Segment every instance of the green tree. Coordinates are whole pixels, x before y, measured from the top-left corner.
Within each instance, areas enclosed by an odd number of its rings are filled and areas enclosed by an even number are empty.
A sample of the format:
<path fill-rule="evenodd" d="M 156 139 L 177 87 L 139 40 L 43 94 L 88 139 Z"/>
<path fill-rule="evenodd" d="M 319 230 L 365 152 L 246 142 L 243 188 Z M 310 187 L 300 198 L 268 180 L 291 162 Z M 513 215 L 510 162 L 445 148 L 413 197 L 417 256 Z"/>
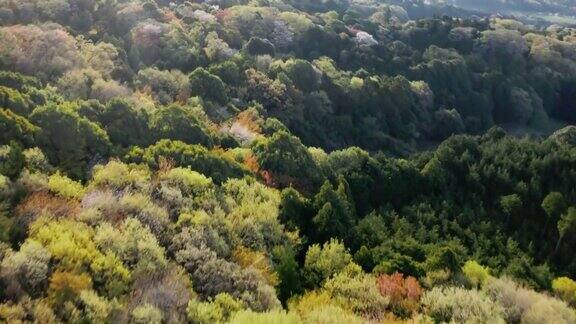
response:
<path fill-rule="evenodd" d="M 110 101 L 106 106 L 100 117 L 101 122 L 109 136 L 112 143 L 120 145 L 124 147 L 128 147 L 132 145 L 148 145 L 150 142 L 150 133 L 147 126 L 147 117 L 140 112 L 136 111 L 133 105 L 124 99 L 117 98 Z"/>
<path fill-rule="evenodd" d="M 211 147 L 213 143 L 205 128 L 190 108 L 177 105 L 171 105 L 169 106 L 160 108 L 155 111 L 150 120 L 150 128 L 154 137 L 158 140 L 163 139 L 179 140 L 189 144 L 200 144 L 207 147 Z"/>
<path fill-rule="evenodd" d="M 273 258 L 275 261 L 275 270 L 280 281 L 277 288 L 280 301 L 285 305 L 290 297 L 300 294 L 302 292 L 302 288 L 299 270 L 299 266 L 296 260 L 295 250 L 288 246 L 278 246 L 273 251 Z"/>
<path fill-rule="evenodd" d="M 520 211 L 522 207 L 522 202 L 521 197 L 516 194 L 511 194 L 513 195 L 508 195 L 501 197 L 500 201 L 500 205 L 503 211 L 506 216 L 505 224 L 508 225 L 511 218 L 513 219 Z"/>
<path fill-rule="evenodd" d="M 574 235 L 576 232 L 576 207 L 569 207 L 565 214 L 562 214 L 557 224 L 558 231 L 559 237 L 553 255 L 556 255 L 559 250 L 562 243 L 566 238 L 568 236 Z"/>
<path fill-rule="evenodd" d="M 106 132 L 93 122 L 81 117 L 68 105 L 61 105 L 49 104 L 35 109 L 30 116 L 31 121 L 41 128 L 36 140 L 39 146 L 47 156 L 52 164 L 57 166 L 75 178 L 83 179 L 86 177 L 87 165 L 91 160 L 107 156 L 110 148 L 110 143 Z"/>
<path fill-rule="evenodd" d="M 306 93 L 316 91 L 320 84 L 320 75 L 308 61 L 299 59 L 290 59 L 283 64 L 283 69 L 294 84 L 297 88 Z"/>
<path fill-rule="evenodd" d="M 250 55 L 256 56 L 257 55 L 268 55 L 275 56 L 275 50 L 274 46 L 271 42 L 266 39 L 262 39 L 257 37 L 252 37 L 246 45 L 246 49 Z"/>
<path fill-rule="evenodd" d="M 336 190 L 329 181 L 324 182 L 318 193 L 314 198 L 314 206 L 318 213 L 313 217 L 313 222 L 319 235 L 317 239 L 321 241 L 326 240 L 332 237 L 344 238 L 348 238 L 355 223 L 356 215 L 353 201 L 349 189 L 348 184 L 344 178 L 340 177 L 338 180 L 338 185 Z"/>
<path fill-rule="evenodd" d="M 311 202 L 305 197 L 301 195 L 298 191 L 293 188 L 287 188 L 282 191 L 282 195 L 279 210 L 279 220 L 291 230 L 298 230 L 307 235 L 312 234 L 312 218 L 314 215 L 314 211 Z"/>
<path fill-rule="evenodd" d="M 220 104 L 225 104 L 228 100 L 228 98 L 225 85 L 222 81 L 218 76 L 212 74 L 203 68 L 198 68 L 189 75 L 190 82 L 191 94 L 195 96 L 199 96 L 208 100 L 214 101 Z"/>
<path fill-rule="evenodd" d="M 20 142 L 21 144 L 30 147 L 34 142 L 34 136 L 38 133 L 39 129 L 31 123 L 25 118 L 16 114 L 10 110 L 0 109 L 0 135 L 0 145 L 8 144 L 12 140 Z"/>
<path fill-rule="evenodd" d="M 551 192 L 543 199 L 541 206 L 545 212 L 547 216 L 546 221 L 544 227 L 544 232 L 545 234 L 549 221 L 556 219 L 565 211 L 567 206 L 563 195 L 559 192 Z"/>
<path fill-rule="evenodd" d="M 311 245 L 306 253 L 304 265 L 305 274 L 308 284 L 317 285 L 333 276 L 343 270 L 346 266 L 352 262 L 352 257 L 342 242 L 332 238 L 330 241 L 325 243 L 321 246 L 318 244 Z"/>
<path fill-rule="evenodd" d="M 230 178 L 240 178 L 248 172 L 239 163 L 229 158 L 222 156 L 199 145 L 190 145 L 180 141 L 160 140 L 159 142 L 143 150 L 139 148 L 135 148 L 127 154 L 126 159 L 131 162 L 140 163 L 144 162 L 153 168 L 158 168 L 163 159 L 174 162 L 176 166 L 183 167 L 189 167 L 193 170 L 199 172 L 212 179 L 216 183 L 220 184 Z"/>
<path fill-rule="evenodd" d="M 300 189 L 311 191 L 317 187 L 322 179 L 321 173 L 307 148 L 301 142 L 298 138 L 284 131 L 279 131 L 270 137 L 258 141 L 253 144 L 252 149 L 257 159 L 261 169 L 269 172 L 277 185 L 281 187 L 286 187 L 292 185 Z"/>
<path fill-rule="evenodd" d="M 18 177 L 24 167 L 25 163 L 25 159 L 22 147 L 16 142 L 12 141 L 9 145 L 0 146 L 0 174 L 8 177 L 9 178 L 14 179 Z"/>

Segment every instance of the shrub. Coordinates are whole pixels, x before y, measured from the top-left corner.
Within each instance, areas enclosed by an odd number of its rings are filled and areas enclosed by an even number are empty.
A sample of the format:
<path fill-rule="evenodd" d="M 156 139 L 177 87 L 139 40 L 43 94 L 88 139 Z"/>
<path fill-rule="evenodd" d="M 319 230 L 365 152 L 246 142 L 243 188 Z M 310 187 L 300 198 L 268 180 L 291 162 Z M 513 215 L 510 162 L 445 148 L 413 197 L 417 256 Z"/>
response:
<path fill-rule="evenodd" d="M 572 309 L 564 302 L 551 298 L 542 298 L 534 304 L 530 308 L 522 317 L 522 323 L 525 324 L 553 323 L 558 324 L 565 324 L 576 323 L 576 315 L 573 309 Z"/>
<path fill-rule="evenodd" d="M 164 208 L 153 203 L 149 197 L 142 194 L 137 193 L 125 195 L 121 198 L 119 203 L 122 211 L 126 216 L 131 216 L 139 220 L 143 225 L 147 226 L 161 243 L 165 243 L 169 242 L 170 234 L 168 227 L 170 223 L 168 212 Z"/>
<path fill-rule="evenodd" d="M 25 189 L 29 194 L 38 192 L 43 191 L 48 191 L 48 176 L 42 173 L 36 172 L 29 172 L 28 170 L 24 170 L 21 174 L 19 178 L 17 183 Z"/>
<path fill-rule="evenodd" d="M 93 172 L 92 185 L 99 187 L 105 186 L 114 189 L 121 189 L 130 188 L 142 190 L 147 190 L 151 176 L 148 167 L 130 164 L 125 164 L 118 161 L 112 161 L 105 165 L 100 165 L 95 167 Z"/>
<path fill-rule="evenodd" d="M 475 290 L 467 290 L 457 287 L 434 287 L 431 291 L 427 291 L 422 298 L 422 304 L 425 308 L 428 315 L 438 322 L 457 322 L 461 323 L 468 322 L 493 323 L 504 323 L 504 313 L 502 307 L 489 299 L 487 295 L 482 292 Z"/>
<path fill-rule="evenodd" d="M 26 240 L 22 245 L 18 252 L 8 254 L 0 264 L 0 277 L 4 281 L 13 281 L 9 284 L 22 286 L 29 294 L 34 296 L 40 293 L 47 278 L 49 269 L 49 263 L 51 256 L 49 252 L 39 242 L 32 240 Z M 17 289 L 15 286 L 13 289 Z"/>
<path fill-rule="evenodd" d="M 304 317 L 311 311 L 320 305 L 327 306 L 331 306 L 340 307 L 335 300 L 333 300 L 329 293 L 324 290 L 311 290 L 301 295 L 289 300 L 288 304 L 290 311 L 297 312 L 300 316 Z"/>
<path fill-rule="evenodd" d="M 48 186 L 50 191 L 64 198 L 71 199 L 78 199 L 82 197 L 84 193 L 84 188 L 81 183 L 72 180 L 67 177 L 62 175 L 58 172 L 49 177 Z"/>
<path fill-rule="evenodd" d="M 52 274 L 48 291 L 48 298 L 54 309 L 59 309 L 67 302 L 74 302 L 79 297 L 81 292 L 92 287 L 92 280 L 86 273 L 76 274 L 69 272 L 63 272 L 59 271 Z"/>
<path fill-rule="evenodd" d="M 243 268 L 249 268 L 256 271 L 269 285 L 274 286 L 278 285 L 279 280 L 278 275 L 271 267 L 270 261 L 267 257 L 263 252 L 251 250 L 241 246 L 240 246 L 233 251 L 233 260 Z"/>
<path fill-rule="evenodd" d="M 110 314 L 113 308 L 110 302 L 103 298 L 97 295 L 94 291 L 90 290 L 84 290 L 80 292 L 79 298 L 83 306 L 84 310 L 84 317 L 88 322 L 93 323 L 102 323 L 107 321 Z"/>
<path fill-rule="evenodd" d="M 178 235 L 174 238 L 171 250 L 175 255 L 176 261 L 184 266 L 191 275 L 194 285 L 195 291 L 199 293 L 202 298 L 214 297 L 221 293 L 227 293 L 236 298 L 242 300 L 242 302 L 252 309 L 262 311 L 268 310 L 281 306 L 277 298 L 273 288 L 263 283 L 259 275 L 253 269 L 243 269 L 234 263 L 217 257 L 216 253 L 205 246 L 195 246 L 193 242 L 188 241 L 185 237 Z"/>
<path fill-rule="evenodd" d="M 166 267 L 167 263 L 164 253 L 164 249 L 158 245 L 158 241 L 148 228 L 144 226 L 136 219 L 132 218 L 128 218 L 120 225 L 118 229 L 107 223 L 102 223 L 98 228 L 93 240 L 102 251 L 116 254 L 122 259 L 123 263 L 129 265 L 138 272 L 152 272 L 162 270 Z"/>
<path fill-rule="evenodd" d="M 25 159 L 25 168 L 31 172 L 36 172 L 51 173 L 53 169 L 43 152 L 38 148 L 33 148 L 27 149 L 23 152 Z"/>
<path fill-rule="evenodd" d="M 228 322 L 237 312 L 243 309 L 242 303 L 226 293 L 222 293 L 217 295 L 212 302 L 200 302 L 196 300 L 192 300 L 188 303 L 187 312 L 189 321 L 193 323 L 204 324 Z"/>
<path fill-rule="evenodd" d="M 381 295 L 389 298 L 392 311 L 398 316 L 405 318 L 411 317 L 413 313 L 417 311 L 419 306 L 419 302 L 422 294 L 422 290 L 419 283 L 415 278 L 410 276 L 406 277 L 397 272 L 391 275 L 381 275 L 377 280 L 377 286 Z"/>
<path fill-rule="evenodd" d="M 566 302 L 572 305 L 576 305 L 576 282 L 568 277 L 561 277 L 553 280 L 552 284 L 552 288 L 556 295 Z"/>
<path fill-rule="evenodd" d="M 492 300 L 500 304 L 504 310 L 504 316 L 507 322 L 514 323 L 520 322 L 523 315 L 536 301 L 543 297 L 537 293 L 531 290 L 522 287 L 509 278 L 504 277 L 502 278 L 494 279 L 489 281 L 484 285 L 483 290 L 490 298 Z"/>
<path fill-rule="evenodd" d="M 270 323 L 279 324 L 298 324 L 302 323 L 302 322 L 298 315 L 294 313 L 287 313 L 283 311 L 278 310 L 261 313 L 257 313 L 250 310 L 240 311 L 234 316 L 230 322 L 232 324 L 244 324 L 248 323 L 255 324 L 266 324 Z"/>
<path fill-rule="evenodd" d="M 42 215 L 50 215 L 57 218 L 72 218 L 79 212 L 79 204 L 74 201 L 68 201 L 62 198 L 54 196 L 45 192 L 37 192 L 27 196 L 16 208 L 16 216 L 13 228 L 15 230 L 27 231 L 29 225 Z"/>
<path fill-rule="evenodd" d="M 327 280 L 324 286 L 324 288 L 337 303 L 345 309 L 349 309 L 356 314 L 371 318 L 377 319 L 382 317 L 388 305 L 388 298 L 379 294 L 377 286 L 375 284 L 375 279 L 370 275 L 365 274 L 357 264 L 350 263 L 342 272 Z"/>
<path fill-rule="evenodd" d="M 161 324 L 163 320 L 163 315 L 161 311 L 157 308 L 149 304 L 145 304 L 135 308 L 132 312 L 131 316 L 134 323 L 141 324 Z"/>
<path fill-rule="evenodd" d="M 160 176 L 161 180 L 180 189 L 183 194 L 187 196 L 195 196 L 203 194 L 206 191 L 212 188 L 213 186 L 212 180 L 197 172 L 186 168 L 174 168 L 165 173 Z"/>
<path fill-rule="evenodd" d="M 462 271 L 467 278 L 474 287 L 477 288 L 481 287 L 486 281 L 490 277 L 489 270 L 473 260 L 468 260 L 462 268 Z"/>
<path fill-rule="evenodd" d="M 193 292 L 189 274 L 182 268 L 173 264 L 169 264 L 166 268 L 161 271 L 151 272 L 140 272 L 134 275 L 134 281 L 129 299 L 129 308 L 135 307 L 141 305 L 149 304 L 159 309 L 163 315 L 163 319 L 165 323 L 184 323 L 186 320 L 186 308 Z"/>
<path fill-rule="evenodd" d="M 321 247 L 317 244 L 311 245 L 306 254 L 304 268 L 306 272 L 308 280 L 312 283 L 317 284 L 331 277 L 345 268 L 353 259 L 342 243 L 335 239 L 332 239 Z"/>
<path fill-rule="evenodd" d="M 303 316 L 303 322 L 313 324 L 340 323 L 353 324 L 357 324 L 366 323 L 366 320 L 342 308 L 332 305 L 320 305 L 311 310 Z"/>
<path fill-rule="evenodd" d="M 0 145 L 7 144 L 12 140 L 17 141 L 27 146 L 34 143 L 34 136 L 38 133 L 39 129 L 28 121 L 26 118 L 18 115 L 10 110 L 2 109 L 0 107 L 0 134 L 4 134 L 0 139 Z"/>
<path fill-rule="evenodd" d="M 117 256 L 113 254 L 105 254 L 98 250 L 93 240 L 93 230 L 85 224 L 67 219 L 55 220 L 51 220 L 46 217 L 40 217 L 30 226 L 29 237 L 38 241 L 52 254 L 53 259 L 57 264 L 58 269 L 71 273 L 80 272 L 90 270 L 92 278 L 97 285 L 96 287 L 100 288 L 110 295 L 115 296 L 122 293 L 126 286 L 130 278 L 130 273 Z"/>
<path fill-rule="evenodd" d="M 16 142 L 12 141 L 10 145 L 6 145 L 0 146 L 0 174 L 8 177 L 14 179 L 18 177 L 24 167 L 25 162 L 22 147 Z"/>

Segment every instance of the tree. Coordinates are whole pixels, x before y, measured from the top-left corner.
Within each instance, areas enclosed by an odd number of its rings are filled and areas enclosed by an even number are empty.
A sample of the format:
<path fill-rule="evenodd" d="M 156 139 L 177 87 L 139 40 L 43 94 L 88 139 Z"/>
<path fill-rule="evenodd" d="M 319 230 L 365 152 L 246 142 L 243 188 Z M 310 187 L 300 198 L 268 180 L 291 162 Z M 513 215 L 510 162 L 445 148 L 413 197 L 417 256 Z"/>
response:
<path fill-rule="evenodd" d="M 158 140 L 164 139 L 179 140 L 189 144 L 200 144 L 206 147 L 211 147 L 213 144 L 211 139 L 204 126 L 190 108 L 174 104 L 170 106 L 158 108 L 150 118 L 150 128 L 154 137 Z"/>
<path fill-rule="evenodd" d="M 217 184 L 224 182 L 229 178 L 239 178 L 245 175 L 246 171 L 242 165 L 231 159 L 211 151 L 200 145 L 190 145 L 180 141 L 160 140 L 159 142 L 145 149 L 134 149 L 127 155 L 127 159 L 131 162 L 141 163 L 145 162 L 152 168 L 158 168 L 163 159 L 174 162 L 176 166 L 189 168 L 211 178 Z"/>
<path fill-rule="evenodd" d="M 275 48 L 273 44 L 266 39 L 262 39 L 257 37 L 251 37 L 246 45 L 246 49 L 250 55 L 256 56 L 257 55 L 266 55 L 275 56 Z"/>
<path fill-rule="evenodd" d="M 245 71 L 247 91 L 247 99 L 257 101 L 270 111 L 276 111 L 285 106 L 289 99 L 287 86 L 278 80 L 273 80 L 265 74 L 254 69 L 249 69 Z"/>
<path fill-rule="evenodd" d="M 335 191 L 331 183 L 327 181 L 323 184 L 318 193 L 314 198 L 314 206 L 318 213 L 313 217 L 313 222 L 319 235 L 318 239 L 323 240 L 327 240 L 331 237 L 346 238 L 351 234 L 350 230 L 354 225 L 356 218 L 355 207 L 349 189 L 348 184 L 344 178 L 340 177 L 338 181 L 338 186 Z"/>
<path fill-rule="evenodd" d="M 522 201 L 520 197 L 516 194 L 511 194 L 513 195 L 508 195 L 501 197 L 500 201 L 500 205 L 503 211 L 506 216 L 505 224 L 508 225 L 511 217 L 513 219 L 518 213 L 522 207 Z"/>
<path fill-rule="evenodd" d="M 159 70 L 155 68 L 147 68 L 139 71 L 135 79 L 136 86 L 143 91 L 150 90 L 156 100 L 162 104 L 168 104 L 178 100 L 178 101 L 182 100 L 188 96 L 190 90 L 188 77 L 185 74 L 178 70 L 172 70 L 168 71 L 164 70 Z"/>
<path fill-rule="evenodd" d="M 550 220 L 558 219 L 563 212 L 565 212 L 567 206 L 563 196 L 560 192 L 551 192 L 543 199 L 541 206 L 545 212 L 547 216 L 546 221 L 544 225 L 544 232 L 546 232 L 548 224 Z"/>
<path fill-rule="evenodd" d="M 562 214 L 558 221 L 557 225 L 559 236 L 553 255 L 556 255 L 560 248 L 562 242 L 567 236 L 572 235 L 576 232 L 576 207 L 569 207 L 565 214 Z"/>
<path fill-rule="evenodd" d="M 278 246 L 273 251 L 273 257 L 275 260 L 275 270 L 278 274 L 279 279 L 279 283 L 277 288 L 280 301 L 285 305 L 290 298 L 301 293 L 302 289 L 300 275 L 295 253 L 291 247 L 287 246 Z"/>
<path fill-rule="evenodd" d="M 41 129 L 35 141 L 47 156 L 52 164 L 58 166 L 74 178 L 85 179 L 88 163 L 93 160 L 107 156 L 110 148 L 110 144 L 107 133 L 93 122 L 81 117 L 69 105 L 61 105 L 49 104 L 35 109 L 30 116 L 31 121 L 35 123 Z"/>
<path fill-rule="evenodd" d="M 0 109 L 0 133 L 4 135 L 0 137 L 0 145 L 8 144 L 12 141 L 16 141 L 28 147 L 34 143 L 34 136 L 38 133 L 39 129 L 31 123 L 25 118 L 16 114 L 10 110 Z"/>
<path fill-rule="evenodd" d="M 190 82 L 191 94 L 195 96 L 200 96 L 208 100 L 214 101 L 219 104 L 224 104 L 228 101 L 228 97 L 226 93 L 225 85 L 219 77 L 212 74 L 203 68 L 198 68 L 189 75 Z"/>
<path fill-rule="evenodd" d="M 314 211 L 311 202 L 305 197 L 301 195 L 298 191 L 293 188 L 285 188 L 282 192 L 281 202 L 279 208 L 279 220 L 290 229 L 294 230 L 299 229 L 304 234 L 308 236 L 312 234 L 312 224 L 311 220 L 314 215 Z"/>
<path fill-rule="evenodd" d="M 311 245 L 306 253 L 304 268 L 306 278 L 309 284 L 318 285 L 341 271 L 352 261 L 352 257 L 342 243 L 336 239 L 331 239 L 330 241 L 325 243 L 321 246 L 318 244 Z"/>
<path fill-rule="evenodd" d="M 254 143 L 252 149 L 257 159 L 261 169 L 270 173 L 272 177 L 273 183 L 280 187 L 286 187 L 292 185 L 310 191 L 317 187 L 322 178 L 319 170 L 310 153 L 298 138 L 284 131 L 279 131 L 267 139 L 263 139 Z"/>
<path fill-rule="evenodd" d="M 8 177 L 14 179 L 19 175 L 24 167 L 25 159 L 22 148 L 17 142 L 13 141 L 8 145 L 0 146 L 0 174 Z"/>
<path fill-rule="evenodd" d="M 282 69 L 288 76 L 292 81 L 296 87 L 302 91 L 307 93 L 312 92 L 317 90 L 320 84 L 321 79 L 320 78 L 321 76 L 317 70 L 307 61 L 299 59 L 291 59 L 281 64 Z"/>
<path fill-rule="evenodd" d="M 11 111 L 15 114 L 23 116 L 27 116 L 33 108 L 34 104 L 31 99 L 28 95 L 17 90 L 3 86 L 0 86 L 0 107 Z"/>
<path fill-rule="evenodd" d="M 110 137 L 112 143 L 120 145 L 124 147 L 128 147 L 132 145 L 148 145 L 150 141 L 150 133 L 148 129 L 146 116 L 136 110 L 134 106 L 125 99 L 116 98 L 109 102 L 100 116 L 100 121 Z"/>
<path fill-rule="evenodd" d="M 3 48 L 1 52 L 8 52 L 8 55 L 2 57 L 9 58 L 9 62 L 2 62 L 8 66 L 10 70 L 15 70 L 30 75 L 35 75 L 44 80 L 52 80 L 73 68 L 81 65 L 82 59 L 78 50 L 76 40 L 62 27 L 58 27 L 48 24 L 41 25 L 19 25 L 2 27 L 0 30 L 0 43 Z M 19 53 L 26 53 L 26 55 L 19 55 Z"/>

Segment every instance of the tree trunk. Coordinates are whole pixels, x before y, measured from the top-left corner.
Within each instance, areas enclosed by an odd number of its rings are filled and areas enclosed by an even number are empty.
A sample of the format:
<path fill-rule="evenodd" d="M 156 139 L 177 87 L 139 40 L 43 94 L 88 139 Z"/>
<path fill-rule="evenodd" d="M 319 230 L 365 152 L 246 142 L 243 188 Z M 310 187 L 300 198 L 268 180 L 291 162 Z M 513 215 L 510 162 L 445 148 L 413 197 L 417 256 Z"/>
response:
<path fill-rule="evenodd" d="M 564 236 L 562 236 L 564 235 L 560 236 L 558 240 L 555 248 L 549 259 L 551 259 L 557 255 L 555 254 L 557 254 L 562 242 Z"/>

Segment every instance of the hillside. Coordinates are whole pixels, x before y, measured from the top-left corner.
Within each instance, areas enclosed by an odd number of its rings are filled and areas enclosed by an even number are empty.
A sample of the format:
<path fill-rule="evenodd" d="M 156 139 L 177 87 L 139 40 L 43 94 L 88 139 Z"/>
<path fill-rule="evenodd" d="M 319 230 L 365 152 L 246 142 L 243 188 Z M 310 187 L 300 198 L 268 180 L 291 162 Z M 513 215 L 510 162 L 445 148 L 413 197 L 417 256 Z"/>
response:
<path fill-rule="evenodd" d="M 508 0 L 504 1 L 496 0 L 485 0 L 481 1 L 473 0 L 439 0 L 429 2 L 432 7 L 439 6 L 441 7 L 450 6 L 464 10 L 470 10 L 477 11 L 489 14 L 495 14 L 512 15 L 519 19 L 535 24 L 544 25 L 559 24 L 572 26 L 576 26 L 576 2 L 569 0 Z"/>
<path fill-rule="evenodd" d="M 576 323 L 576 315 L 576 190 L 576 118 L 576 30 L 564 26 L 534 27 L 512 19 L 482 17 L 474 10 L 443 4 L 361 0 L 178 1 L 148 0 L 0 0 L 0 322 L 17 323 L 440 323 Z"/>

